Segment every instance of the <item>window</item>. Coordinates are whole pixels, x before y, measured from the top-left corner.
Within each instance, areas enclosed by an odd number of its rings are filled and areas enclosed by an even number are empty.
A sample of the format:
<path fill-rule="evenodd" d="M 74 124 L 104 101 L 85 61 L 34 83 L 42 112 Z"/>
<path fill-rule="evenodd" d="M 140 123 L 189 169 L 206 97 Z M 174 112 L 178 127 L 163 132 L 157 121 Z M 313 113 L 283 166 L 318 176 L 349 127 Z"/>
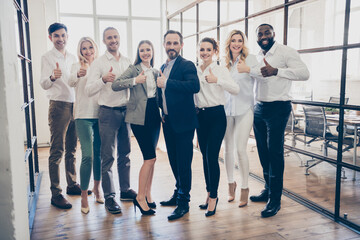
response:
<path fill-rule="evenodd" d="M 160 11 L 162 5 L 164 0 L 147 1 L 147 0 L 58 0 L 60 21 L 64 23 L 68 28 L 69 38 L 67 48 L 71 53 L 76 54 L 77 45 L 80 38 L 86 36 L 92 37 L 99 46 L 100 55 L 103 54 L 106 48 L 102 41 L 103 39 L 103 30 L 107 27 L 111 26 L 118 29 L 120 36 L 120 52 L 129 58 L 132 62 L 135 56 L 135 52 L 139 39 L 151 37 L 152 42 L 157 45 L 162 42 L 163 22 Z M 166 60 L 163 58 L 164 54 L 160 51 L 162 53 L 156 53 L 156 61 L 161 62 Z M 146 25 L 150 28 L 144 28 L 139 23 Z M 153 29 L 151 33 L 143 30 Z M 154 47 L 159 49 L 159 45 Z M 136 38 L 135 41 L 132 37 Z"/>

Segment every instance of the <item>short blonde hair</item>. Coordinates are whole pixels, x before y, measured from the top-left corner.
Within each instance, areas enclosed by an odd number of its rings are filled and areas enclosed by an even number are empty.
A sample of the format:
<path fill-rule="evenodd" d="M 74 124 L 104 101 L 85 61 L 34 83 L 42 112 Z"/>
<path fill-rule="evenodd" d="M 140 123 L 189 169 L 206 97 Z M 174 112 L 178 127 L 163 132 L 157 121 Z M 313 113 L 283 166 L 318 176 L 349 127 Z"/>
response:
<path fill-rule="evenodd" d="M 240 58 L 241 60 L 245 60 L 248 55 L 249 51 L 247 45 L 247 39 L 245 35 L 242 31 L 238 30 L 232 30 L 229 34 L 225 44 L 225 58 L 226 66 L 229 70 L 231 66 L 232 57 L 233 59 L 232 53 L 230 49 L 231 39 L 233 36 L 238 34 L 242 36 L 243 40 L 243 47 L 240 53 Z"/>
<path fill-rule="evenodd" d="M 88 63 L 88 62 L 85 57 L 81 54 L 81 46 L 83 42 L 87 42 L 86 41 L 91 43 L 93 47 L 95 52 L 94 53 L 94 58 L 95 60 L 98 56 L 98 49 L 97 45 L 93 39 L 89 37 L 84 37 L 80 39 L 78 44 L 77 53 L 79 60 L 79 62 Z"/>

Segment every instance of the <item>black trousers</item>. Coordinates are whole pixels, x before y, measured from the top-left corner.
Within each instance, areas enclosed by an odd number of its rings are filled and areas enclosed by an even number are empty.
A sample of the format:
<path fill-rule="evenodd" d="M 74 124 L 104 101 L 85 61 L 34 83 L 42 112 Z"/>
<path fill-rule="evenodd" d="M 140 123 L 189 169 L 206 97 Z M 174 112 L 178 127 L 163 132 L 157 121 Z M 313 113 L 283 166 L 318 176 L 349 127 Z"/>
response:
<path fill-rule="evenodd" d="M 205 108 L 198 108 L 198 116 L 199 126 L 197 130 L 197 133 L 199 145 L 203 158 L 203 165 L 206 184 L 206 188 L 207 192 L 210 192 L 210 198 L 217 198 L 218 189 L 220 176 L 220 171 L 218 159 L 222 141 L 224 137 L 227 123 L 226 118 L 224 107 L 223 105 L 213 107 Z"/>
<path fill-rule="evenodd" d="M 263 102 L 257 103 L 254 109 L 254 123 L 253 127 L 260 160 L 263 170 L 263 174 L 265 182 L 265 189 L 269 190 L 270 198 L 276 201 L 280 201 L 283 187 L 284 159 L 284 134 L 286 126 L 291 110 L 291 101 L 276 101 L 274 102 Z"/>
<path fill-rule="evenodd" d="M 166 115 L 165 117 L 165 121 L 163 124 L 163 129 L 165 141 L 167 149 L 168 156 L 172 171 L 176 181 L 176 188 L 175 192 L 177 192 L 177 204 L 187 207 L 190 200 L 191 181 L 192 179 L 191 165 L 193 156 L 193 145 L 192 141 L 194 136 L 195 129 L 189 131 L 181 132 L 177 132 L 171 127 L 170 120 Z"/>

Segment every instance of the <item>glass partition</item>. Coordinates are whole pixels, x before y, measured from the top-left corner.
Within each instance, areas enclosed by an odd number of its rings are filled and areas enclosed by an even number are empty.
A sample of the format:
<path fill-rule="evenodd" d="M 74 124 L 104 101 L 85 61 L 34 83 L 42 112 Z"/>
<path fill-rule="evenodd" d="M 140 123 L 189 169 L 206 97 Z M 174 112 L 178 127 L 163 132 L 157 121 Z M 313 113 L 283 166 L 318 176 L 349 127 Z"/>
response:
<path fill-rule="evenodd" d="M 285 43 L 299 52 L 301 58 L 309 69 L 310 77 L 308 81 L 292 81 L 291 91 L 293 110 L 287 125 L 285 134 L 285 155 L 284 194 L 293 198 L 315 210 L 356 230 L 360 232 L 360 216 L 357 210 L 360 206 L 359 195 L 360 161 L 358 154 L 360 127 L 360 96 L 357 91 L 360 87 L 360 37 L 357 25 L 360 11 L 360 1 L 338 0 L 306 0 L 302 1 L 270 0 L 220 0 L 220 9 L 217 9 L 217 0 L 199 2 L 199 18 L 196 17 L 196 4 L 183 12 L 183 32 L 185 37 L 183 55 L 192 61 L 196 61 L 196 42 L 205 36 L 217 38 L 218 29 L 220 33 L 220 57 L 223 57 L 226 38 L 231 30 L 238 29 L 248 33 L 248 45 L 250 52 L 257 55 L 260 49 L 257 43 L 256 28 L 264 22 L 274 26 L 275 40 L 281 44 Z M 248 155 L 255 161 L 250 161 L 250 171 L 256 179 L 263 176 L 262 169 L 258 160 L 256 145 L 254 140 L 250 139 Z M 349 33 L 349 46 L 343 41 Z M 351 3 L 349 11 L 345 6 Z M 348 17 L 349 25 L 345 24 Z M 219 20 L 221 26 L 216 26 Z"/>

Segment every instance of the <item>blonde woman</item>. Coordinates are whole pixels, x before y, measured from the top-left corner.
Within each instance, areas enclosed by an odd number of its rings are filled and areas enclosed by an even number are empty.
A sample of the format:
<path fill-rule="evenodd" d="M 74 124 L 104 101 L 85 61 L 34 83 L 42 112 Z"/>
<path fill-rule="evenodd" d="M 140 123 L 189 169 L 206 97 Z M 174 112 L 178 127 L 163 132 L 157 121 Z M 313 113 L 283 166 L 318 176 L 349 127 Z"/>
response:
<path fill-rule="evenodd" d="M 225 107 L 227 122 L 227 127 L 224 139 L 225 145 L 225 163 L 229 187 L 229 192 L 228 201 L 230 202 L 235 199 L 235 192 L 237 185 L 234 179 L 234 165 L 235 159 L 237 157 L 240 171 L 240 183 L 241 191 L 239 208 L 247 205 L 249 192 L 248 184 L 249 168 L 249 163 L 246 149 L 249 136 L 253 124 L 254 112 L 253 114 L 254 98 L 253 90 L 254 88 L 254 79 L 247 73 L 239 73 L 238 68 L 238 63 L 245 61 L 248 66 L 253 66 L 257 64 L 256 56 L 248 54 L 248 49 L 246 45 L 246 37 L 244 33 L 239 30 L 233 30 L 230 33 L 226 41 L 225 50 L 225 63 L 230 72 L 231 76 L 240 87 L 240 92 L 236 95 L 226 94 L 227 100 Z"/>
<path fill-rule="evenodd" d="M 100 192 L 101 167 L 100 148 L 100 141 L 98 119 L 98 114 L 99 106 L 97 102 L 97 95 L 88 98 L 88 94 L 85 91 L 88 73 L 92 63 L 98 55 L 98 49 L 96 44 L 90 37 L 84 37 L 79 40 L 77 55 L 79 59 L 78 63 L 73 64 L 69 81 L 69 85 L 75 88 L 76 96 L 74 114 L 76 129 L 81 145 L 82 157 L 80 169 L 81 206 L 81 212 L 85 214 L 89 213 L 89 208 L 87 196 L 88 195 L 87 191 L 89 184 L 91 173 L 93 169 L 94 183 L 93 191 L 96 198 L 96 202 L 103 204 L 104 200 Z"/>

